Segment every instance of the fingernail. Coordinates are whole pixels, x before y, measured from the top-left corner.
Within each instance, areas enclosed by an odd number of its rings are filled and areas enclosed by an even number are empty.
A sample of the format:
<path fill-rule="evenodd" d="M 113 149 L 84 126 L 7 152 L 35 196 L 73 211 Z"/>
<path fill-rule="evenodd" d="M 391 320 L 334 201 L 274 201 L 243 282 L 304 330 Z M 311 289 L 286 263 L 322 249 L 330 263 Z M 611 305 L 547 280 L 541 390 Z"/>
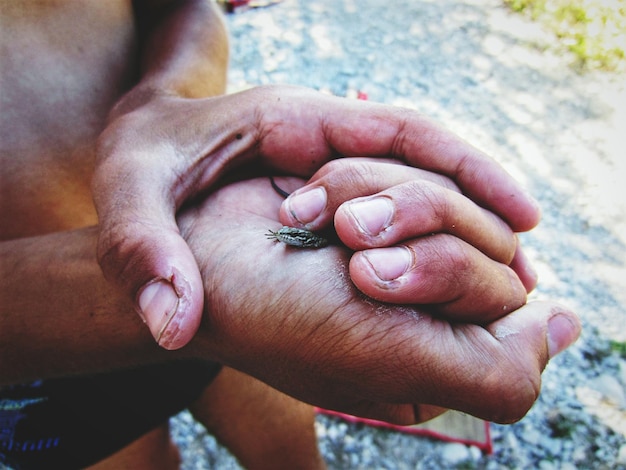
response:
<path fill-rule="evenodd" d="M 580 324 L 567 315 L 563 314 L 556 314 L 548 320 L 548 331 L 547 336 L 548 352 L 551 359 L 576 341 L 580 333 Z"/>
<path fill-rule="evenodd" d="M 393 217 L 394 211 L 394 207 L 390 199 L 383 197 L 378 197 L 374 198 L 361 200 L 348 204 L 347 207 L 362 231 L 368 235 L 373 236 L 377 236 L 388 227 Z"/>
<path fill-rule="evenodd" d="M 156 341 L 160 343 L 161 338 L 166 328 L 177 311 L 179 299 L 171 283 L 162 280 L 149 283 L 143 287 L 138 296 L 138 304 L 140 309 L 140 313 L 144 321 L 147 325 Z"/>
<path fill-rule="evenodd" d="M 327 197 L 325 189 L 322 187 L 316 187 L 316 188 L 300 193 L 293 194 L 287 198 L 288 209 L 291 215 L 299 222 L 304 225 L 312 222 L 319 217 L 319 216 L 325 208 L 327 203 Z"/>
<path fill-rule="evenodd" d="M 404 275 L 409 269 L 413 263 L 413 254 L 407 247 L 392 247 L 388 248 L 374 249 L 363 251 L 362 254 L 371 266 L 378 278 L 384 281 L 392 281 Z"/>

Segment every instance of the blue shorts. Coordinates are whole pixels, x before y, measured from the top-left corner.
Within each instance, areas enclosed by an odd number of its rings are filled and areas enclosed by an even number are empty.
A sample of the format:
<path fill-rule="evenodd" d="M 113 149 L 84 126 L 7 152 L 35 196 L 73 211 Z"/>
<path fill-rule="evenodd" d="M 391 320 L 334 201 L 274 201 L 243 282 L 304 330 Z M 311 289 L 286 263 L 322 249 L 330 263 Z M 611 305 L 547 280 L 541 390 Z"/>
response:
<path fill-rule="evenodd" d="M 121 449 L 146 433 L 166 422 L 168 418 L 185 409 L 195 401 L 220 371 L 221 365 L 200 361 L 181 361 L 89 376 L 80 376 L 39 381 L 29 384 L 0 388 L 0 467 L 4 464 L 13 469 L 20 470 L 51 468 L 76 469 L 94 464 Z"/>

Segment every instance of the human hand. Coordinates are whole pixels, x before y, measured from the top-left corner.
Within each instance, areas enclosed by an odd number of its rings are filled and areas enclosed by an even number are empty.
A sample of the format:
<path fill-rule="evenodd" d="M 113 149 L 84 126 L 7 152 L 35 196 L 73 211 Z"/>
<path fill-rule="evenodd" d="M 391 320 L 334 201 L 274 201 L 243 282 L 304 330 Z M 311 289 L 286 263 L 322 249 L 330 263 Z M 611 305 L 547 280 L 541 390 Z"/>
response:
<path fill-rule="evenodd" d="M 213 193 L 199 206 L 187 210 L 179 219 L 181 232 L 199 261 L 205 288 L 206 310 L 203 326 L 188 348 L 199 356 L 213 359 L 251 375 L 299 399 L 322 407 L 399 424 L 410 424 L 436 416 L 445 408 L 457 409 L 494 422 L 510 422 L 522 418 L 539 395 L 541 372 L 550 358 L 569 345 L 578 335 L 581 327 L 575 315 L 554 303 L 533 303 L 479 326 L 465 321 L 461 311 L 449 310 L 444 318 L 426 309 L 379 303 L 360 294 L 350 280 L 355 268 L 349 265 L 350 250 L 340 245 L 316 250 L 297 249 L 265 238 L 266 231 L 280 226 L 276 216 L 282 201 L 265 178 L 234 183 Z M 511 294 L 511 281 L 505 276 L 493 276 L 490 258 L 475 262 L 476 253 L 465 252 L 469 264 L 476 264 L 470 276 L 461 276 L 453 281 L 461 297 L 474 295 L 478 306 L 486 301 L 484 291 L 476 289 L 475 277 L 484 278 L 494 285 L 488 295 L 505 297 Z M 428 242 L 435 250 L 421 250 L 424 263 L 435 262 L 454 270 L 458 259 L 441 255 L 449 249 L 451 236 L 433 236 Z M 279 179 L 280 184 L 290 189 L 299 183 L 293 179 Z M 397 174 L 387 171 L 381 185 L 389 185 Z"/>
<path fill-rule="evenodd" d="M 178 208 L 212 186 L 221 174 L 233 167 L 253 160 L 271 168 L 295 175 L 310 176 L 327 161 L 338 156 L 394 157 L 410 165 L 446 175 L 472 200 L 501 217 L 515 231 L 527 230 L 537 223 L 540 213 L 533 201 L 499 165 L 457 137 L 415 112 L 372 103 L 338 98 L 296 87 L 262 87 L 238 94 L 204 99 L 184 99 L 172 96 L 151 96 L 140 105 L 118 112 L 100 138 L 97 164 L 93 182 L 93 191 L 101 228 L 97 254 L 105 276 L 130 295 L 157 341 L 165 348 L 176 349 L 186 344 L 197 330 L 201 317 L 203 298 L 202 283 L 194 257 L 179 233 L 175 218 Z"/>
<path fill-rule="evenodd" d="M 312 177 L 305 186 L 293 191 L 281 206 L 280 221 L 285 225 L 318 231 L 333 228 L 343 243 L 356 252 L 350 262 L 350 278 L 363 293 L 380 301 L 403 304 L 435 304 L 437 313 L 456 312 L 472 323 L 492 320 L 518 308 L 526 302 L 526 294 L 536 286 L 536 274 L 520 247 L 515 233 L 498 217 L 462 195 L 458 187 L 448 177 L 406 166 L 395 160 L 351 158 L 329 162 Z M 511 289 L 501 290 L 507 278 Z M 480 270 L 489 276 L 477 275 Z M 465 296 L 458 288 L 465 289 Z"/>

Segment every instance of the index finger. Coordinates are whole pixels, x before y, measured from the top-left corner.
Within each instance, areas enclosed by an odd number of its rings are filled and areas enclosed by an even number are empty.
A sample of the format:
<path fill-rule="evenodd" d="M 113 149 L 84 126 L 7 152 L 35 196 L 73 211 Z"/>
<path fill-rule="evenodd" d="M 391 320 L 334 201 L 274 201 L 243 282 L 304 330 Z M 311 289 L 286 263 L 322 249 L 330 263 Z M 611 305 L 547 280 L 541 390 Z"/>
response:
<path fill-rule="evenodd" d="M 276 89 L 276 100 L 263 100 L 263 109 L 259 109 L 262 122 L 260 153 L 274 159 L 274 164 L 284 169 L 304 164 L 319 166 L 333 156 L 361 156 L 395 158 L 415 167 L 439 173 L 450 177 L 470 199 L 504 219 L 514 231 L 528 231 L 539 222 L 540 213 L 537 203 L 497 162 L 450 131 L 414 110 L 362 101 L 345 99 L 301 89 L 280 87 Z"/>
<path fill-rule="evenodd" d="M 359 107 L 369 108 L 343 114 L 335 113 L 327 119 L 326 138 L 338 152 L 345 155 L 362 155 L 367 156 L 384 155 L 400 159 L 413 166 L 443 174 L 454 180 L 466 195 L 480 205 L 491 210 L 506 220 L 514 231 L 525 231 L 534 227 L 539 221 L 539 210 L 536 202 L 497 162 L 451 132 L 417 112 L 368 103 L 358 102 Z"/>

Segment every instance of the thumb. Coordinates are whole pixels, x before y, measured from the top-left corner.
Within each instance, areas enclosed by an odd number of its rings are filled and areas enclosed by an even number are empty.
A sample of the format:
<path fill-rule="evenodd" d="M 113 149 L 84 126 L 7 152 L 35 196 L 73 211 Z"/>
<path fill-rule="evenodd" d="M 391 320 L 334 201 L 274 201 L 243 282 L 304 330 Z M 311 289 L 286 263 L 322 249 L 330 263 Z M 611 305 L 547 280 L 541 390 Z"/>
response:
<path fill-rule="evenodd" d="M 180 234 L 175 218 L 175 204 L 167 198 L 168 191 L 159 191 L 159 185 L 146 185 L 145 180 L 128 176 L 114 185 L 106 185 L 106 180 L 94 178 L 94 199 L 98 212 L 100 231 L 97 250 L 98 260 L 106 278 L 121 289 L 134 300 L 137 311 L 147 325 L 158 344 L 166 349 L 178 349 L 187 344 L 198 330 L 202 315 L 204 294 L 203 285 L 198 266 L 190 249 Z"/>
<path fill-rule="evenodd" d="M 567 308 L 554 302 L 534 301 L 485 327 L 499 345 L 493 357 L 497 357 L 498 367 L 488 374 L 490 384 L 500 391 L 490 397 L 491 405 L 495 405 L 491 410 L 499 410 L 489 419 L 502 423 L 515 421 L 524 416 L 538 396 L 540 385 L 540 375 L 549 360 L 576 341 L 581 331 L 580 319 Z"/>
<path fill-rule="evenodd" d="M 453 335 L 439 336 L 435 347 L 425 350 L 426 362 L 433 372 L 426 383 L 422 383 L 420 389 L 424 394 L 419 402 L 460 410 L 489 421 L 501 423 L 510 423 L 521 419 L 536 401 L 541 387 L 541 374 L 549 360 L 574 342 L 580 334 L 581 326 L 578 317 L 566 308 L 556 303 L 536 301 L 528 304 L 492 323 L 483 327 L 470 324 L 456 324 L 449 330 Z M 421 344 L 428 344 L 421 338 Z"/>
<path fill-rule="evenodd" d="M 197 264 L 185 241 L 180 236 L 177 230 L 155 221 L 142 220 L 131 223 L 122 223 L 114 221 L 105 224 L 98 243 L 98 258 L 106 278 L 118 286 L 134 299 L 137 311 L 147 325 L 158 344 L 166 349 L 178 349 L 187 344 L 198 330 L 203 310 L 203 287 Z"/>

